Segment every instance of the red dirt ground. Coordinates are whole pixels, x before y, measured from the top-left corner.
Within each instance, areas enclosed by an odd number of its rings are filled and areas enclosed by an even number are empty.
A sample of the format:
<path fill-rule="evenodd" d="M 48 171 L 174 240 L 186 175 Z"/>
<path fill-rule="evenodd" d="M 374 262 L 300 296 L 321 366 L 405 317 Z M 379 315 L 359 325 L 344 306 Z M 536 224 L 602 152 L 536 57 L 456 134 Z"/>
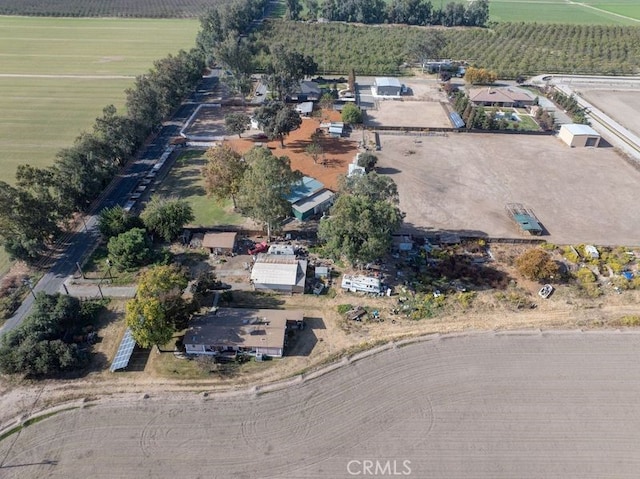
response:
<path fill-rule="evenodd" d="M 321 157 L 315 165 L 312 157 L 303 151 L 311 142 L 310 137 L 320 125 L 320 121 L 340 121 L 340 112 L 330 111 L 323 111 L 322 118 L 304 118 L 300 128 L 292 132 L 285 140 L 285 149 L 281 148 L 279 140 L 272 141 L 231 138 L 225 139 L 232 148 L 241 153 L 248 151 L 255 143 L 260 142 L 267 145 L 272 151 L 274 155 L 280 156 L 284 155 L 290 157 L 292 169 L 301 171 L 304 175 L 312 177 L 323 183 L 325 187 L 335 191 L 337 187 L 337 179 L 339 175 L 347 175 L 348 165 L 356 155 L 358 147 L 357 141 L 342 138 L 338 139 L 323 135 L 320 141 L 324 151 L 324 165 Z"/>

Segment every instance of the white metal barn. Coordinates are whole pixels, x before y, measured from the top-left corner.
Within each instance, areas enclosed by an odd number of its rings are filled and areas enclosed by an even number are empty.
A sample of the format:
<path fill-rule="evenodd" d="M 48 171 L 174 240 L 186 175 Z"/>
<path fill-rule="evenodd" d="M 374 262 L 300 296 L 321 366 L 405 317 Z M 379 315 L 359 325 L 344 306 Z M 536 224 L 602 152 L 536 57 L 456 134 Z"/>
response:
<path fill-rule="evenodd" d="M 566 124 L 561 126 L 558 136 L 564 142 L 571 147 L 598 147 L 601 136 L 591 126 L 580 124 Z"/>

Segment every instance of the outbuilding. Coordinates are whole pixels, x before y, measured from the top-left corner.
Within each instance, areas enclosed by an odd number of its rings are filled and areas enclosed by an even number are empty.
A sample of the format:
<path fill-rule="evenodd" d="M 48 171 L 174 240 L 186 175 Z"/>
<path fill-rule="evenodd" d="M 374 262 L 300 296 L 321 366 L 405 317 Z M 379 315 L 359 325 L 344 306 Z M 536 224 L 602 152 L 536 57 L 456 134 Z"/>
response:
<path fill-rule="evenodd" d="M 587 125 L 579 124 L 566 124 L 561 126 L 558 136 L 564 142 L 571 147 L 598 147 L 601 137 L 593 128 Z"/>
<path fill-rule="evenodd" d="M 402 85 L 398 79 L 394 77 L 377 77 L 374 81 L 373 90 L 373 94 L 377 96 L 400 96 L 402 89 Z"/>
<path fill-rule="evenodd" d="M 293 213 L 296 219 L 303 221 L 307 220 L 315 215 L 319 215 L 327 210 L 332 206 L 335 196 L 333 192 L 327 189 L 323 189 L 309 197 L 303 199 L 292 205 Z"/>
<path fill-rule="evenodd" d="M 202 240 L 202 247 L 208 249 L 211 254 L 224 254 L 229 255 L 233 254 L 236 242 L 237 234 L 236 232 L 206 232 Z"/>
<path fill-rule="evenodd" d="M 277 255 L 261 253 L 257 255 L 250 277 L 255 291 L 268 291 L 293 294 L 294 293 L 304 293 L 306 282 L 307 260 L 298 260 L 295 255 Z"/>

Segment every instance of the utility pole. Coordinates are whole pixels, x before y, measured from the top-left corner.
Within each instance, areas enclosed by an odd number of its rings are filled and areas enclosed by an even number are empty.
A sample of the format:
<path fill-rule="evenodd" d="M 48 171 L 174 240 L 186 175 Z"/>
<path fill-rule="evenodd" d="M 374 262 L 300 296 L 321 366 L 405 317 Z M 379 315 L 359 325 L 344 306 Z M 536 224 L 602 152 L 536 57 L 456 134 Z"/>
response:
<path fill-rule="evenodd" d="M 24 285 L 28 286 L 29 289 L 34 298 L 35 300 L 36 298 L 36 296 L 34 291 L 32 282 L 30 278 L 24 278 L 22 281 Z"/>

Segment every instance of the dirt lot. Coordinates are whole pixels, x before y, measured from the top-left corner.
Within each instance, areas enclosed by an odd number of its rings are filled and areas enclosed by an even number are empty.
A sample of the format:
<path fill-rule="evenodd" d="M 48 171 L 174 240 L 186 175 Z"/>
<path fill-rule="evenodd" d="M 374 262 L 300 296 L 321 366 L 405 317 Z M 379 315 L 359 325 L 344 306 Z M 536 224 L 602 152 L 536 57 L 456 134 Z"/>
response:
<path fill-rule="evenodd" d="M 400 80 L 409 88 L 410 95 L 404 95 L 399 99 L 375 99 L 371 94 L 371 87 L 374 79 L 368 77 L 358 78 L 358 86 L 362 102 L 366 110 L 366 124 L 372 126 L 390 126 L 427 127 L 435 128 L 444 127 L 451 127 L 447 112 L 442 103 L 447 101 L 446 95 L 440 89 L 437 82 L 432 79 L 413 77 Z"/>
<path fill-rule="evenodd" d="M 123 395 L 107 400 L 89 401 L 30 426 L 0 442 L 1 465 L 4 478 L 77 477 L 191 477 L 348 478 L 362 470 L 362 460 L 379 460 L 381 465 L 418 478 L 472 477 L 477 479 L 618 477 L 627 479 L 638 475 L 640 428 L 637 399 L 640 392 L 640 369 L 630 366 L 639 362 L 638 334 L 565 332 L 560 334 L 534 332 L 507 334 L 486 333 L 433 339 L 426 342 L 395 348 L 346 365 L 317 379 L 293 382 L 285 389 L 268 393 L 244 392 L 220 396 L 158 392 L 148 395 Z"/>
<path fill-rule="evenodd" d="M 391 126 L 445 128 L 451 127 L 447 112 L 442 104 L 438 102 L 429 102 L 408 100 L 404 101 L 385 100 L 378 102 L 378 110 L 367 110 L 366 124 L 370 126 Z"/>
<path fill-rule="evenodd" d="M 640 96 L 640 90 L 636 89 L 614 90 L 602 90 L 596 89 L 580 88 L 579 91 L 585 99 L 603 111 L 619 123 L 624 126 L 637 135 L 640 135 Z"/>
<path fill-rule="evenodd" d="M 292 169 L 301 171 L 305 175 L 312 177 L 323 183 L 325 187 L 333 190 L 337 190 L 337 177 L 347 173 L 347 165 L 352 162 L 357 152 L 358 142 L 361 138 L 357 134 L 353 134 L 353 138 L 332 138 L 327 135 L 322 136 L 320 141 L 324 151 L 323 157 L 316 164 L 310 156 L 305 152 L 305 148 L 311 143 L 310 138 L 320 125 L 321 121 L 340 121 L 340 114 L 336 112 L 323 112 L 320 118 L 304 118 L 300 128 L 292 132 L 285 139 L 285 148 L 282 148 L 279 141 L 268 141 L 257 138 L 249 139 L 250 133 L 245 134 L 243 139 L 228 137 L 227 142 L 238 151 L 245 152 L 258 143 L 264 144 L 270 148 L 275 155 L 280 156 L 285 155 L 290 158 Z"/>
<path fill-rule="evenodd" d="M 228 134 L 225 128 L 225 116 L 231 113 L 245 113 L 249 115 L 253 112 L 253 108 L 236 106 L 215 107 L 207 104 L 205 107 L 201 108 L 191 124 L 185 132 L 189 138 L 190 136 L 198 137 L 223 138 Z M 250 134 L 251 132 L 245 133 Z"/>
<path fill-rule="evenodd" d="M 570 149 L 555 137 L 539 136 L 484 134 L 450 134 L 446 136 L 430 136 L 418 137 L 381 135 L 382 150 L 379 154 L 380 172 L 389 174 L 398 185 L 401 209 L 406 212 L 406 230 L 421 232 L 435 230 L 455 231 L 499 237 L 521 237 L 518 228 L 512 224 L 504 209 L 506 203 L 521 203 L 532 209 L 549 234 L 545 239 L 558 244 L 579 243 L 637 245 L 640 210 L 629 206 L 636 203 L 640 174 L 625 162 L 610 148 L 588 149 Z"/>

